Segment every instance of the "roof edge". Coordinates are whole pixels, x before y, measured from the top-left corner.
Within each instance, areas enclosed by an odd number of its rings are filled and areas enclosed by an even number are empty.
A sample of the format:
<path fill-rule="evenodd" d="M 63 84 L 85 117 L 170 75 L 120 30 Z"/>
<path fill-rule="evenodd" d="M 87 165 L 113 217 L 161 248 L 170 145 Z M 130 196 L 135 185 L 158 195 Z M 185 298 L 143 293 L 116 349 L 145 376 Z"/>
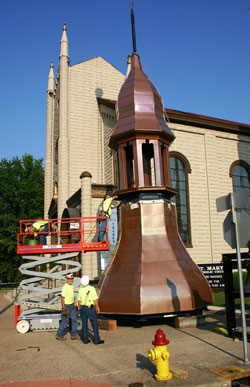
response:
<path fill-rule="evenodd" d="M 244 134 L 250 136 L 250 125 L 233 121 L 226 120 L 218 118 L 187 112 L 171 109 L 164 108 L 164 112 L 168 117 L 171 123 L 188 124 L 192 124 L 192 126 L 208 128 L 209 129 L 225 131 Z M 97 99 L 99 103 L 111 108 L 115 109 L 115 105 L 117 101 L 98 97 Z"/>
<path fill-rule="evenodd" d="M 103 60 L 112 67 L 116 70 L 122 75 L 125 77 L 125 75 L 116 67 L 109 62 L 104 58 L 100 56 L 94 56 L 94 57 L 78 62 L 72 65 L 70 65 L 71 68 L 77 65 L 91 61 L 95 59 L 99 59 L 99 58 Z"/>

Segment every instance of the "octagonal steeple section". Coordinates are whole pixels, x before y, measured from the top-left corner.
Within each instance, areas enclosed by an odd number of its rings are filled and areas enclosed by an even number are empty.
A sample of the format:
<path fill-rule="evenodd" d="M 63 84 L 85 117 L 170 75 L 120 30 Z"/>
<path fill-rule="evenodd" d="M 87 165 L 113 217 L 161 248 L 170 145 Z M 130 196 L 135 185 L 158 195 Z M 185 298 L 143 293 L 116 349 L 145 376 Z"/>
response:
<path fill-rule="evenodd" d="M 168 148 L 175 137 L 165 121 L 164 114 L 164 109 L 162 99 L 157 89 L 143 71 L 138 53 L 133 51 L 131 63 L 131 69 L 119 93 L 116 109 L 118 115 L 116 126 L 111 136 L 110 147 L 116 150 L 119 176 L 119 186 L 120 190 L 124 190 L 134 187 L 167 186 L 171 186 L 170 179 Z"/>
<path fill-rule="evenodd" d="M 170 143 L 174 140 L 175 137 L 168 126 L 164 118 L 164 109 L 162 99 L 157 89 L 143 71 L 141 64 L 139 55 L 137 53 L 133 53 L 132 57 L 131 70 L 119 93 L 118 100 L 118 113 L 119 115 L 116 127 L 111 138 L 117 141 L 120 138 L 125 136 L 149 134 L 161 136 Z"/>

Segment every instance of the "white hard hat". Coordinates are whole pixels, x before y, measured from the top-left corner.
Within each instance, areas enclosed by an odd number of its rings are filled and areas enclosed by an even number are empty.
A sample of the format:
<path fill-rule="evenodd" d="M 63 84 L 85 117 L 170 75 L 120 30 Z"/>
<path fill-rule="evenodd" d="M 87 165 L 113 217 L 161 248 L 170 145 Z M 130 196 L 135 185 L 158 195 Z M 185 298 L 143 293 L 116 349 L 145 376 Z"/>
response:
<path fill-rule="evenodd" d="M 81 279 L 81 283 L 83 286 L 87 286 L 89 283 L 89 276 L 88 275 L 84 275 Z"/>

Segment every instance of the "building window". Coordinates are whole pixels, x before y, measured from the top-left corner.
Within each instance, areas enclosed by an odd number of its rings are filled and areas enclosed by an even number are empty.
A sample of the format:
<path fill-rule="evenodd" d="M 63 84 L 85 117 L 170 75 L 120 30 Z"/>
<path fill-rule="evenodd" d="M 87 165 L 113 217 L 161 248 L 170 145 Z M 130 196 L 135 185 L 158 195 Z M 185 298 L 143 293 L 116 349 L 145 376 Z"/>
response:
<path fill-rule="evenodd" d="M 243 188 L 250 188 L 250 166 L 245 162 L 241 160 L 237 160 L 232 164 L 230 169 L 229 174 L 232 179 L 233 188 L 233 192 L 235 192 Z"/>
<path fill-rule="evenodd" d="M 187 159 L 181 154 L 177 152 L 170 152 L 169 156 L 170 164 L 170 172 L 171 182 L 172 188 L 177 189 L 178 193 L 173 199 L 176 204 L 177 215 L 178 229 L 183 242 L 187 247 L 192 247 L 191 238 L 191 230 L 190 215 L 189 200 L 188 175 L 191 171 L 190 165 Z"/>

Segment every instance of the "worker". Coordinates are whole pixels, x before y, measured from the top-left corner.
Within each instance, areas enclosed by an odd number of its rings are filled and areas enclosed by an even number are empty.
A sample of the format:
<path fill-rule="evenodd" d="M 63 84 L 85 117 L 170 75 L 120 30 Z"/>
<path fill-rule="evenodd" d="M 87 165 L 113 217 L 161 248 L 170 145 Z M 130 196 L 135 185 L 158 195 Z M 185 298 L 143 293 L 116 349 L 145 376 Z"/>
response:
<path fill-rule="evenodd" d="M 78 296 L 78 307 L 80 311 L 80 314 L 82 322 L 82 340 L 84 344 L 88 344 L 90 342 L 88 328 L 88 319 L 90 320 L 92 327 L 94 336 L 93 337 L 93 343 L 96 345 L 102 344 L 105 342 L 100 339 L 97 318 L 97 316 L 100 312 L 98 301 L 98 297 L 96 291 L 94 287 L 89 285 L 89 277 L 85 274 L 81 279 L 82 286 L 79 291 Z"/>
<path fill-rule="evenodd" d="M 37 237 L 37 233 L 39 233 L 40 244 L 42 245 L 46 245 L 46 237 L 49 233 L 49 227 L 48 222 L 49 221 L 40 219 L 29 225 L 28 224 L 25 230 L 25 232 L 32 233 L 34 233 L 34 236 Z"/>
<path fill-rule="evenodd" d="M 63 285 L 61 293 L 61 297 L 62 311 L 61 320 L 56 336 L 56 340 L 67 340 L 63 334 L 66 326 L 71 318 L 71 340 L 77 340 L 81 338 L 77 334 L 76 310 L 77 304 L 75 301 L 73 281 L 74 277 L 72 273 L 66 275 L 66 284 Z"/>
<path fill-rule="evenodd" d="M 100 230 L 98 236 L 98 241 L 104 243 L 106 242 L 104 238 L 105 233 L 106 231 L 107 223 L 107 219 L 109 219 L 111 215 L 113 209 L 119 206 L 120 205 L 120 201 L 116 204 L 112 205 L 112 201 L 118 198 L 118 196 L 116 195 L 110 196 L 112 195 L 106 194 L 104 198 L 104 200 L 102 206 L 101 216 L 105 216 L 105 218 L 101 220 L 99 228 Z"/>

